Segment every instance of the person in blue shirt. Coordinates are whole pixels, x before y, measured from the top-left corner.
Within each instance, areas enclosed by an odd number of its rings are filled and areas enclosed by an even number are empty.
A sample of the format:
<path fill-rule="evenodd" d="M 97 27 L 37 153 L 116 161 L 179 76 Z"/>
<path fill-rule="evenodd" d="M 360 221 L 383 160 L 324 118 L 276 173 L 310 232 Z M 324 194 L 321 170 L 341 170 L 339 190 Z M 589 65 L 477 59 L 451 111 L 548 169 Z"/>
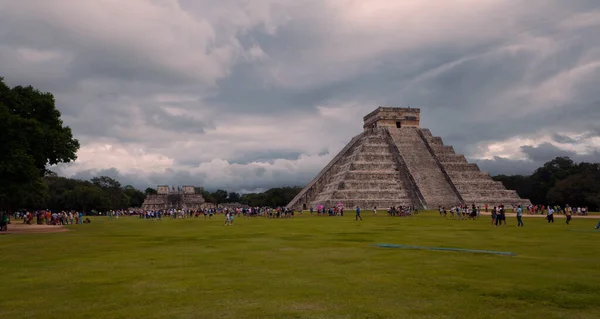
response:
<path fill-rule="evenodd" d="M 524 225 L 522 219 L 523 214 L 523 210 L 521 206 L 522 205 L 518 205 L 516 217 L 517 217 L 518 223 L 517 227 L 523 227 Z"/>
<path fill-rule="evenodd" d="M 362 217 L 360 215 L 360 208 L 358 205 L 356 208 L 356 215 L 355 220 L 356 220 L 360 219 L 362 222 Z"/>

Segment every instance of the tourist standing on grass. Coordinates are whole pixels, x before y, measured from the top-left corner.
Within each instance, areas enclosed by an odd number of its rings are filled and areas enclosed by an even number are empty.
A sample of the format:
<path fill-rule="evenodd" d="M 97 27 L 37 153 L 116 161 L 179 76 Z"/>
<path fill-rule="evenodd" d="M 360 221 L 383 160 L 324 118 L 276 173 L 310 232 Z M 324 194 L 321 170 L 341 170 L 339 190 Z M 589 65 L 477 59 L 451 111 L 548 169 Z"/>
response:
<path fill-rule="evenodd" d="M 362 222 L 362 218 L 360 214 L 360 208 L 358 205 L 356 208 L 356 215 L 355 220 L 356 220 L 360 219 Z"/>
<path fill-rule="evenodd" d="M 0 231 L 6 231 L 9 229 L 7 229 L 9 221 L 9 217 L 8 212 L 4 212 L 6 213 L 0 213 Z"/>
<path fill-rule="evenodd" d="M 504 205 L 500 205 L 500 209 L 499 214 L 501 222 L 501 224 L 504 223 L 504 227 L 505 226 L 507 225 L 506 220 L 506 214 L 505 210 Z"/>
<path fill-rule="evenodd" d="M 554 223 L 554 219 L 553 214 L 554 214 L 554 210 L 553 208 L 549 206 L 547 210 L 547 219 L 549 224 L 550 222 Z"/>
<path fill-rule="evenodd" d="M 523 227 L 524 225 L 522 219 L 523 214 L 523 210 L 521 206 L 522 205 L 518 205 L 517 212 L 517 219 L 518 223 L 517 227 Z"/>
<path fill-rule="evenodd" d="M 492 207 L 494 208 L 491 211 L 491 225 L 492 225 L 496 224 L 497 226 L 496 222 L 497 214 L 496 207 Z"/>
<path fill-rule="evenodd" d="M 572 216 L 571 210 L 570 209 L 566 209 L 565 211 L 566 219 L 566 224 L 568 225 L 570 223 Z"/>
<path fill-rule="evenodd" d="M 225 215 L 225 219 L 226 217 L 224 225 L 229 225 L 230 217 L 230 216 L 229 212 L 226 212 Z"/>
<path fill-rule="evenodd" d="M 600 221 L 599 219 L 598 224 L 593 228 L 596 229 L 600 229 Z"/>

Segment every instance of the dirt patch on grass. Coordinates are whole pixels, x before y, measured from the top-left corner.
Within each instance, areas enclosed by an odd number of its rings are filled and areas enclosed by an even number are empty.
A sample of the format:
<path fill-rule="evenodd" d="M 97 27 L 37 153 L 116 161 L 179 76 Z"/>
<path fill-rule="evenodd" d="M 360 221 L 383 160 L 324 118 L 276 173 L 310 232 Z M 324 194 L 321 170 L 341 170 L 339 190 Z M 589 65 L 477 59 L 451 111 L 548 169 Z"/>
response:
<path fill-rule="evenodd" d="M 20 224 L 8 224 L 8 231 L 4 232 L 0 232 L 0 234 L 23 234 L 44 233 L 48 233 L 65 232 L 70 230 L 62 226 L 56 225 L 31 225 L 19 223 Z"/>

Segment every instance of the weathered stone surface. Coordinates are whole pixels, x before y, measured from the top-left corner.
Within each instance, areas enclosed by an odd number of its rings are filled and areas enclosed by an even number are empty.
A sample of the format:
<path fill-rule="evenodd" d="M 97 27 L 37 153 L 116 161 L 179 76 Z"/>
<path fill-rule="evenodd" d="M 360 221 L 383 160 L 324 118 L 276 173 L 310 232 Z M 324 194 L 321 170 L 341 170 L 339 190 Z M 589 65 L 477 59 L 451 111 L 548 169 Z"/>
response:
<path fill-rule="evenodd" d="M 529 205 L 530 201 L 519 198 L 515 191 L 505 189 L 501 183 L 493 181 L 488 173 L 481 172 L 476 164 L 469 163 L 463 155 L 456 154 L 453 147 L 444 145 L 441 138 L 433 136 L 430 130 L 419 128 L 420 109 L 380 107 L 364 117 L 364 132 L 354 137 L 342 151 L 289 203 L 288 207 L 296 209 L 305 209 L 322 205 L 326 207 L 342 204 L 346 207 L 353 208 L 357 206 L 367 209 L 377 206 L 381 208 L 402 205 L 412 205 L 425 208 L 447 207 L 460 204 L 493 205 Z"/>
<path fill-rule="evenodd" d="M 164 185 L 157 186 L 157 194 L 147 195 L 141 208 L 144 210 L 153 210 L 182 209 L 195 210 L 209 207 L 214 205 L 210 203 L 206 203 L 202 195 L 200 194 L 196 194 L 195 187 L 193 186 L 174 187 L 170 188 Z"/>

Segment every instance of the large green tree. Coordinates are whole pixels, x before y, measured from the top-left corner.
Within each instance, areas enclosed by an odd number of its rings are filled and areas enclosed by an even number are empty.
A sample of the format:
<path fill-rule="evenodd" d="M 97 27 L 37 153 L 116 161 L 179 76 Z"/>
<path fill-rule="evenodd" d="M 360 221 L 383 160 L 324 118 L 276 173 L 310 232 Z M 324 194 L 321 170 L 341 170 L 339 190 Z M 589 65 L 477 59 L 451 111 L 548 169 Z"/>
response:
<path fill-rule="evenodd" d="M 557 205 L 586 206 L 595 211 L 600 205 L 600 164 L 596 163 L 588 163 L 584 162 L 576 164 L 569 157 L 558 157 L 549 161 L 539 168 L 532 174 L 528 176 L 517 175 L 511 176 L 503 175 L 495 176 L 494 179 L 502 182 L 506 188 L 516 190 L 520 197 L 530 199 L 534 204 Z"/>
<path fill-rule="evenodd" d="M 26 87 L 19 86 L 11 88 L 5 84 L 3 78 L 0 78 L 0 181 L 0 203 L 3 209 L 11 210 L 20 205 L 47 196 L 47 191 L 43 178 L 50 165 L 70 162 L 76 160 L 76 153 L 80 146 L 78 141 L 74 139 L 70 128 L 63 125 L 60 112 L 56 109 L 54 97 L 51 93 L 41 92 L 30 86 Z"/>

